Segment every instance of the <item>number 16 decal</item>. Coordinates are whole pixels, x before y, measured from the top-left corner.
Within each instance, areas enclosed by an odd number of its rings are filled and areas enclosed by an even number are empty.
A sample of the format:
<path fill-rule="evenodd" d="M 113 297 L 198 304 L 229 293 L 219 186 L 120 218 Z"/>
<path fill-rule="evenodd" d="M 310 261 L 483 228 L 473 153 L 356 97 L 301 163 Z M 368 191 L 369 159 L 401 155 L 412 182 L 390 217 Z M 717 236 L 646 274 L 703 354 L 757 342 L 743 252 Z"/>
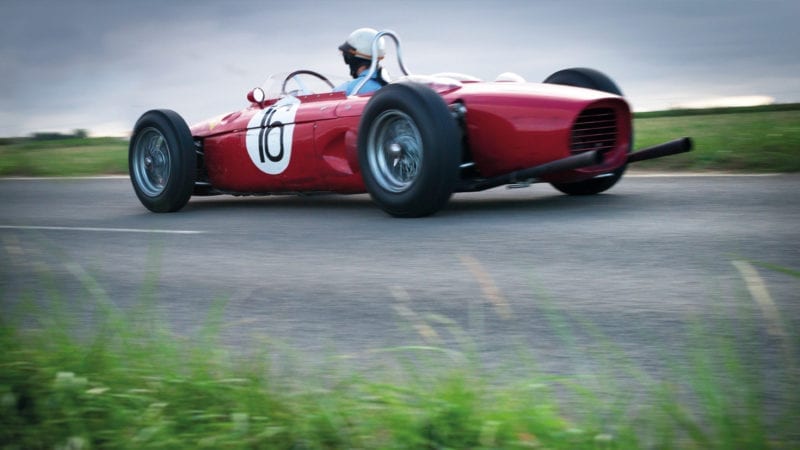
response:
<path fill-rule="evenodd" d="M 275 175 L 282 173 L 288 167 L 291 155 L 295 117 L 300 103 L 298 99 L 291 97 L 287 97 L 280 100 L 270 107 L 256 113 L 249 122 L 246 137 L 246 145 L 249 156 L 258 169 L 265 173 Z"/>

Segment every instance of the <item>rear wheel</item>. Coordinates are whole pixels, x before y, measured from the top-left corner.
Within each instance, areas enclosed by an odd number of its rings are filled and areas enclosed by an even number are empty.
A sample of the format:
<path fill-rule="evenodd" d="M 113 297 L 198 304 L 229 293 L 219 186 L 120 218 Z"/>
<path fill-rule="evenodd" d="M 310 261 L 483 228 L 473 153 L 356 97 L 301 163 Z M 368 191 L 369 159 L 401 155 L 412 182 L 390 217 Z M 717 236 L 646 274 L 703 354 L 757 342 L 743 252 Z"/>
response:
<path fill-rule="evenodd" d="M 399 83 L 387 86 L 377 91 L 367 105 L 361 119 L 358 138 L 359 162 L 366 188 L 375 202 L 386 212 L 397 217 L 420 217 L 435 213 L 445 205 L 455 188 L 458 178 L 460 159 L 460 133 L 457 125 L 443 99 L 426 86 L 410 83 Z"/>
<path fill-rule="evenodd" d="M 544 83 L 564 85 L 593 89 L 622 96 L 622 92 L 613 80 L 601 72 L 588 68 L 571 68 L 556 72 L 545 79 Z M 618 182 L 626 171 L 627 163 L 606 176 L 570 183 L 550 183 L 553 187 L 564 193 L 572 195 L 593 195 L 608 190 Z"/>
<path fill-rule="evenodd" d="M 151 110 L 142 115 L 135 125 L 129 148 L 129 173 L 136 195 L 145 207 L 154 212 L 176 212 L 186 205 L 193 191 L 196 173 L 197 159 L 190 130 L 184 120 L 175 111 L 165 110 Z"/>

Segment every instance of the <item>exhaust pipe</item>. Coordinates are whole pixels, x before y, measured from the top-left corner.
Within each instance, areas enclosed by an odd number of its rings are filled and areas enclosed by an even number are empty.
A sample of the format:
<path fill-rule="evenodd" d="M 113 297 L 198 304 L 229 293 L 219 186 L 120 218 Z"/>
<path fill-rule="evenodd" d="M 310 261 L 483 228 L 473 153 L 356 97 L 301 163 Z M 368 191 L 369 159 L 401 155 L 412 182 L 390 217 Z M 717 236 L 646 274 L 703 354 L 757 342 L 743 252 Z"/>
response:
<path fill-rule="evenodd" d="M 602 153 L 597 151 L 588 151 L 582 153 L 557 160 L 537 166 L 486 179 L 468 182 L 460 186 L 456 191 L 463 192 L 471 192 L 484 190 L 503 185 L 517 183 L 524 183 L 544 175 L 592 166 L 602 164 L 604 158 Z"/>
<path fill-rule="evenodd" d="M 537 166 L 486 179 L 470 180 L 464 182 L 456 188 L 456 192 L 471 192 L 480 191 L 503 185 L 518 183 L 527 183 L 545 175 L 603 164 L 604 158 L 603 153 L 598 151 L 588 151 Z M 693 146 L 692 138 L 684 137 L 644 149 L 628 155 L 627 163 L 632 163 L 690 151 Z"/>
<path fill-rule="evenodd" d="M 661 157 L 690 151 L 693 146 L 692 138 L 685 137 L 675 140 L 644 149 L 628 155 L 627 163 L 632 163 Z"/>

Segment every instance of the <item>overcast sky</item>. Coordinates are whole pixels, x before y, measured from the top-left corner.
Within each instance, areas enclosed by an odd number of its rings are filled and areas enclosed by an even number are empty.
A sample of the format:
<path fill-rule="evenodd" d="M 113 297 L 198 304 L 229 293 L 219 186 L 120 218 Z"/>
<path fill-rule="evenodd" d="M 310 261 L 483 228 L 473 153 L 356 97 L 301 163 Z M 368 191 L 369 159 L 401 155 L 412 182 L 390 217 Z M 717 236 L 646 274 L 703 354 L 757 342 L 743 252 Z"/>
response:
<path fill-rule="evenodd" d="M 577 66 L 593 67 L 612 76 L 636 110 L 653 110 L 733 97 L 766 96 L 780 103 L 800 101 L 800 0 L 655 0 L 408 1 L 285 1 L 73 0 L 0 0 L 0 136 L 19 136 L 38 131 L 69 131 L 83 127 L 96 135 L 127 133 L 140 114 L 151 108 L 173 108 L 191 123 L 247 106 L 244 94 L 273 73 L 305 68 L 332 74 L 347 75 L 337 47 L 353 29 L 366 26 L 396 31 L 402 40 L 405 63 L 412 73 L 461 72 L 492 80 L 500 72 L 513 71 L 537 83 L 559 69 Z"/>

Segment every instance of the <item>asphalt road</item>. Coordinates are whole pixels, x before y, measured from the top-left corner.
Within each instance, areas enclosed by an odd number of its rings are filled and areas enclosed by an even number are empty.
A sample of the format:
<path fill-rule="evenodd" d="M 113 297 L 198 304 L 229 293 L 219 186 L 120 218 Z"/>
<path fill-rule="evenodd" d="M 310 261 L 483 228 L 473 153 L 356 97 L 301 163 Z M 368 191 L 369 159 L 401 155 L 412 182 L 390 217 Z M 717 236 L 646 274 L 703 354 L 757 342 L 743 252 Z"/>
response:
<path fill-rule="evenodd" d="M 780 371 L 787 358 L 795 357 L 785 335 L 796 336 L 800 318 L 800 279 L 756 263 L 762 262 L 800 271 L 800 175 L 626 177 L 610 192 L 592 197 L 568 197 L 545 185 L 454 196 L 448 208 L 432 218 L 407 220 L 387 217 L 364 196 L 198 198 L 177 214 L 152 214 L 139 204 L 127 179 L 35 180 L 0 180 L 0 283 L 3 316 L 14 317 L 30 303 L 60 303 L 70 314 L 90 320 L 106 301 L 123 311 L 135 311 L 142 303 L 181 338 L 192 339 L 220 307 L 222 340 L 235 348 L 248 349 L 266 344 L 291 353 L 296 361 L 343 361 L 368 365 L 399 353 L 436 354 L 434 361 L 450 361 L 472 352 L 490 369 L 502 374 L 532 367 L 549 372 L 583 374 L 617 363 L 622 356 L 648 372 L 681 367 L 705 334 L 732 340 L 754 364 L 763 364 L 767 372 Z M 35 313 L 47 317 L 53 308 L 45 307 Z M 418 346 L 445 349 L 449 351 L 419 350 Z"/>

